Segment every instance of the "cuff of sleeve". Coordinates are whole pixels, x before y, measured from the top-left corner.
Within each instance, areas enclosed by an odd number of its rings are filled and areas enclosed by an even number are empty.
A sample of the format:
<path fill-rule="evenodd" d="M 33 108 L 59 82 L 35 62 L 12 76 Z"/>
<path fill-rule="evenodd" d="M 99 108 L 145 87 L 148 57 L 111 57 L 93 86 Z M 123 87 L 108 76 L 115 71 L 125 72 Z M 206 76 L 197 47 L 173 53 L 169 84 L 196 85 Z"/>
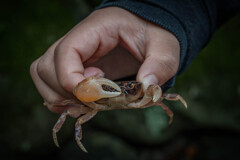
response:
<path fill-rule="evenodd" d="M 99 9 L 113 6 L 122 8 L 127 10 L 144 19 L 160 26 L 171 32 L 178 40 L 180 44 L 180 62 L 178 70 L 175 76 L 165 83 L 163 87 L 165 91 L 166 90 L 172 87 L 174 83 L 176 76 L 182 72 L 184 68 L 183 66 L 187 51 L 187 38 L 186 33 L 183 26 L 177 18 L 172 14 L 165 9 L 158 5 L 157 7 L 156 5 L 146 2 L 137 1 L 133 1 L 127 0 L 129 1 L 119 0 L 114 0 L 116 1 L 110 0 L 105 0 L 100 6 L 95 9 Z"/>

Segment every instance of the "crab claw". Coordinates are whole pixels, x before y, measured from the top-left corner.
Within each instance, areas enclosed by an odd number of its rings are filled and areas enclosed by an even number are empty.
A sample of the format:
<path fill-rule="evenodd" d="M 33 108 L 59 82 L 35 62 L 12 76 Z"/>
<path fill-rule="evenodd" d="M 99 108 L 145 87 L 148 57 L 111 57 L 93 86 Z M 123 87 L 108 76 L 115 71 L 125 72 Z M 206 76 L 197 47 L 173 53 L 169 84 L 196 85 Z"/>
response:
<path fill-rule="evenodd" d="M 74 88 L 73 93 L 80 101 L 85 102 L 91 102 L 96 101 L 102 98 L 116 97 L 117 96 L 121 94 L 121 90 L 119 86 L 117 84 L 110 80 L 104 78 L 98 77 L 88 77 L 88 78 L 82 81 Z"/>
<path fill-rule="evenodd" d="M 152 101 L 155 103 L 160 99 L 162 95 L 162 91 L 159 85 L 155 85 L 151 88 L 152 90 L 152 94 L 153 96 Z"/>

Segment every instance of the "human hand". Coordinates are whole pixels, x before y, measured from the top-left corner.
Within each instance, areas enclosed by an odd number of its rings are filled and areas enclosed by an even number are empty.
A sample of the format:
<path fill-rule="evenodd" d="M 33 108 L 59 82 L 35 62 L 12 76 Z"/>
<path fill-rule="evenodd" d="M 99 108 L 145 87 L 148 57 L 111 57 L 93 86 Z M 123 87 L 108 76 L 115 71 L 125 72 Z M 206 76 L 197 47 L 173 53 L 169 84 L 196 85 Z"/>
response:
<path fill-rule="evenodd" d="M 115 7 L 108 7 L 94 12 L 78 24 L 70 31 L 51 46 L 42 56 L 32 63 L 30 70 L 32 78 L 39 92 L 45 101 L 50 104 L 58 102 L 72 97 L 72 91 L 75 85 L 86 77 L 93 76 L 105 76 L 101 68 L 93 67 L 89 67 L 106 55 L 117 46 L 120 45 L 130 52 L 141 64 L 139 71 L 137 63 L 136 65 L 132 66 L 137 68 L 138 72 L 137 77 L 137 81 L 143 82 L 147 86 L 150 84 L 157 84 L 162 85 L 176 73 L 179 65 L 180 53 L 180 49 L 179 42 L 173 34 L 162 28 L 154 24 L 144 20 L 133 14 L 123 9 Z M 53 107 L 50 110 L 54 112 L 60 113 L 65 109 L 61 108 Z M 127 72 L 119 72 L 120 73 L 119 77 L 123 77 L 127 75 Z M 127 66 L 131 64 L 131 61 L 127 64 L 123 60 L 123 65 Z M 104 66 L 108 66 L 109 64 L 105 62 Z M 110 70 L 110 72 L 118 72 L 115 70 Z"/>

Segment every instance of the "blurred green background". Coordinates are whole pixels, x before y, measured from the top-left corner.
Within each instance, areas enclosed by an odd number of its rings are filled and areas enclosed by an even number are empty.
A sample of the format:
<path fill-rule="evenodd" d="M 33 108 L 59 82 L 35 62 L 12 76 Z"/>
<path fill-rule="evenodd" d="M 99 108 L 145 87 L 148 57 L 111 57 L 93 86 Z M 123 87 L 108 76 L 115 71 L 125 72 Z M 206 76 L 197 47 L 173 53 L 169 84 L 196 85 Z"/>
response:
<path fill-rule="evenodd" d="M 188 69 L 177 78 L 176 85 L 168 92 L 178 92 L 186 99 L 190 108 L 186 110 L 179 102 L 165 102 L 175 113 L 173 124 L 169 126 L 167 117 L 160 107 L 156 106 L 142 110 L 129 110 L 104 112 L 100 113 L 90 121 L 83 125 L 83 142 L 90 154 L 83 153 L 77 146 L 74 139 L 74 127 L 75 119 L 69 118 L 58 135 L 61 148 L 57 148 L 52 141 L 51 131 L 59 115 L 50 112 L 42 104 L 42 99 L 35 88 L 29 74 L 29 67 L 32 62 L 47 50 L 50 45 L 63 35 L 82 19 L 88 15 L 96 6 L 100 4 L 100 0 L 53 0 L 49 1 L 45 0 L 38 1 L 26 0 L 11 0 L 0 3 L 0 43 L 1 47 L 0 72 L 0 95 L 1 99 L 0 138 L 0 151 L 1 159 L 33 159 L 52 158 L 56 159 L 107 160 L 167 160 L 180 159 L 184 160 L 199 159 L 240 159 L 240 49 L 240 14 L 236 15 L 216 32 L 208 46 L 201 51 Z"/>

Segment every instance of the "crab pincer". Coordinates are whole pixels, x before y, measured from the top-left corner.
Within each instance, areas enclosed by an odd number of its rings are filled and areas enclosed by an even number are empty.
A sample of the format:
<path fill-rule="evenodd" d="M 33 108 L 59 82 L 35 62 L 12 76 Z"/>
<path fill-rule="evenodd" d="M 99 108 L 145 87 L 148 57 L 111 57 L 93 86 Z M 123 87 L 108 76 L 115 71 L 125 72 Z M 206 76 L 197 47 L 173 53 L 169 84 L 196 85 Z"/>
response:
<path fill-rule="evenodd" d="M 121 90 L 119 86 L 115 83 L 112 81 L 105 78 L 97 77 L 90 77 L 80 82 L 74 89 L 73 93 L 80 101 L 85 102 L 91 102 L 96 101 L 102 98 L 108 98 L 115 97 L 121 94 Z M 107 89 L 105 89 L 104 86 L 106 86 L 109 88 Z M 109 90 L 110 87 L 111 90 Z"/>

